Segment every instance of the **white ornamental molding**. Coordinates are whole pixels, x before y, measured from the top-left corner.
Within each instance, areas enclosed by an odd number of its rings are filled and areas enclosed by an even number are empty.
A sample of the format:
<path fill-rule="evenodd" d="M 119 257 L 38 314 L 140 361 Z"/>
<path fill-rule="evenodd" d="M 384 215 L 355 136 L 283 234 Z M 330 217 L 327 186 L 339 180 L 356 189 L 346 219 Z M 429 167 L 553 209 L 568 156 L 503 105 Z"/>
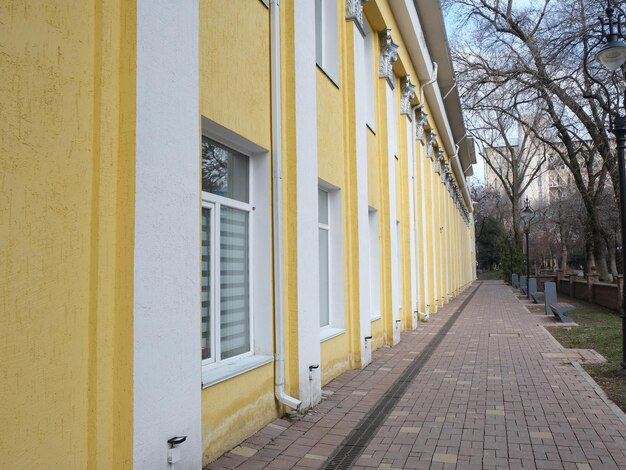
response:
<path fill-rule="evenodd" d="M 424 105 L 420 104 L 416 109 L 415 117 L 416 127 L 416 140 L 420 140 L 424 144 L 425 132 L 424 127 L 427 123 L 427 115 L 424 111 Z"/>
<path fill-rule="evenodd" d="M 415 98 L 415 90 L 416 86 L 412 84 L 410 79 L 410 75 L 406 75 L 402 80 L 402 84 L 400 104 L 401 114 L 407 115 L 411 121 L 412 119 L 411 104 L 411 100 Z"/>
<path fill-rule="evenodd" d="M 392 89 L 395 88 L 393 68 L 393 63 L 399 58 L 397 53 L 399 46 L 392 41 L 391 34 L 391 29 L 386 29 L 380 33 L 379 38 L 380 36 L 381 51 L 379 63 L 379 78 L 385 78 Z"/>
<path fill-rule="evenodd" d="M 369 0 L 346 0 L 346 20 L 350 20 L 354 22 L 357 28 L 363 37 L 367 36 L 366 35 L 364 25 L 363 4 Z"/>
<path fill-rule="evenodd" d="M 435 172 L 439 175 L 441 175 L 442 169 L 442 165 L 444 157 L 443 156 L 443 151 L 442 149 L 438 149 L 437 151 L 435 163 Z"/>
<path fill-rule="evenodd" d="M 434 146 L 436 142 L 436 133 L 432 130 L 428 131 L 428 135 L 426 143 L 426 156 L 430 159 L 432 160 L 434 155 Z"/>

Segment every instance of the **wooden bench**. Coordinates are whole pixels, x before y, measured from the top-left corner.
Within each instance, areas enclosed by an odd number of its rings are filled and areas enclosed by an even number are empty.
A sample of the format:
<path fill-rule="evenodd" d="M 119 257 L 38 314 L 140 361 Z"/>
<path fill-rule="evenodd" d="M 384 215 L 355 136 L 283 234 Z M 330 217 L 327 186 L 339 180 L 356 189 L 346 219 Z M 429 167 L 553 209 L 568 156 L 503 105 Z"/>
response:
<path fill-rule="evenodd" d="M 536 278 L 533 277 L 528 280 L 529 292 L 531 299 L 537 304 L 543 304 L 544 302 L 544 294 L 543 292 L 539 292 L 537 288 L 537 282 Z"/>
<path fill-rule="evenodd" d="M 525 275 L 521 275 L 519 281 L 519 288 L 523 293 L 525 296 L 527 293 L 527 278 Z"/>
<path fill-rule="evenodd" d="M 574 323 L 574 320 L 565 313 L 575 310 L 575 307 L 570 304 L 561 302 L 550 304 L 550 308 L 553 313 L 561 322 L 566 323 Z"/>
<path fill-rule="evenodd" d="M 555 315 L 562 323 L 574 323 L 573 319 L 565 314 L 575 309 L 575 307 L 568 303 L 558 302 L 555 282 L 546 282 L 544 286 L 545 302 L 545 310 L 547 315 Z"/>
<path fill-rule="evenodd" d="M 544 304 L 545 300 L 545 295 L 543 292 L 537 291 L 535 292 L 531 292 L 531 297 L 533 300 L 535 304 Z"/>

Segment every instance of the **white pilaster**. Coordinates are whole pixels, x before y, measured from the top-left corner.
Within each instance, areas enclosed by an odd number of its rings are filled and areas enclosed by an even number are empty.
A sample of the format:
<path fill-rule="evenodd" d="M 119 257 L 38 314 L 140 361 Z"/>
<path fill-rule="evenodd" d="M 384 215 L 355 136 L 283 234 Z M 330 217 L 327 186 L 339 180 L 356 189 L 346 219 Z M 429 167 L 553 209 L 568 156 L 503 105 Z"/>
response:
<path fill-rule="evenodd" d="M 355 21 L 353 29 L 355 88 L 355 119 L 357 191 L 358 248 L 359 258 L 359 287 L 361 366 L 365 368 L 371 361 L 371 341 L 364 339 L 371 336 L 370 277 L 370 264 L 369 259 L 370 247 L 368 201 L 368 171 L 366 121 L 367 116 L 366 107 L 367 93 L 365 88 L 367 84 L 366 73 L 373 73 L 365 68 L 365 45 L 363 37 Z M 377 244 L 377 238 L 372 242 Z"/>
<path fill-rule="evenodd" d="M 187 441 L 180 445 L 181 458 L 176 467 L 182 469 L 196 469 L 202 466 L 201 404 L 200 287 L 200 153 L 198 0 L 137 0 L 136 154 L 134 286 L 134 365 L 133 414 L 133 461 L 133 468 L 170 470 L 167 460 L 167 440 L 175 436 L 187 436 Z"/>
<path fill-rule="evenodd" d="M 319 402 L 321 398 L 320 368 L 313 369 L 309 374 L 309 367 L 320 365 L 319 272 L 318 199 L 317 121 L 316 94 L 315 14 L 315 2 L 308 0 L 296 0 L 294 6 L 295 89 L 296 127 L 297 194 L 297 257 L 298 329 L 299 397 L 305 409 Z"/>
<path fill-rule="evenodd" d="M 393 333 L 393 345 L 397 344 L 400 340 L 400 313 L 399 311 L 401 299 L 401 279 L 398 255 L 397 210 L 396 183 L 396 171 L 395 167 L 396 157 L 398 153 L 398 146 L 397 129 L 398 129 L 395 93 L 388 82 L 385 91 L 386 89 L 386 108 L 387 112 L 388 140 L 387 144 L 389 184 L 389 221 L 391 256 L 392 311 Z"/>

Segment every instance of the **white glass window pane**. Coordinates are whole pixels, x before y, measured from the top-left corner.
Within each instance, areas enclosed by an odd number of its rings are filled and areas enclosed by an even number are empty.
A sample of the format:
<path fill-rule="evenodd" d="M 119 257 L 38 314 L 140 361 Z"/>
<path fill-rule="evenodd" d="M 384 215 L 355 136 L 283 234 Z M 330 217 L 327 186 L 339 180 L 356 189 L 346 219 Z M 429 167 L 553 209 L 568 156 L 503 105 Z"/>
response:
<path fill-rule="evenodd" d="M 202 208 L 202 215 L 201 250 L 201 335 L 202 360 L 211 358 L 211 317 L 210 313 L 211 309 L 211 260 L 212 262 L 211 250 L 212 246 L 211 241 L 211 208 Z"/>
<path fill-rule="evenodd" d="M 364 44 L 364 72 L 366 106 L 366 122 L 373 130 L 375 117 L 374 109 L 375 105 L 374 100 L 374 70 L 374 52 L 372 32 L 366 19 L 364 18 L 363 24 L 365 33 L 366 33 Z"/>
<path fill-rule="evenodd" d="M 372 315 L 380 315 L 381 310 L 380 303 L 380 247 L 379 234 L 378 213 L 374 210 L 370 210 L 368 214 L 369 222 L 369 238 L 370 248 L 369 252 L 370 256 L 370 306 Z"/>
<path fill-rule="evenodd" d="M 326 326 L 330 324 L 330 304 L 329 281 L 329 231 L 321 228 L 319 230 L 319 290 L 320 312 L 320 326 Z"/>
<path fill-rule="evenodd" d="M 328 225 L 328 193 L 318 188 L 318 220 L 320 224 Z"/>
<path fill-rule="evenodd" d="M 248 212 L 222 206 L 220 217 L 220 340 L 221 360 L 242 354 L 250 351 L 250 319 L 249 296 L 249 255 Z"/>
<path fill-rule="evenodd" d="M 202 138 L 202 190 L 211 193 L 244 202 L 249 202 L 249 158 L 204 136 Z"/>
<path fill-rule="evenodd" d="M 324 70 L 335 83 L 338 83 L 338 67 L 339 49 L 338 32 L 337 9 L 337 0 L 323 0 L 323 5 L 322 12 L 323 18 L 322 22 L 323 38 L 323 66 Z"/>
<path fill-rule="evenodd" d="M 323 0 L 315 0 L 315 31 L 316 53 L 316 63 L 321 66 L 323 66 L 323 6 L 322 4 Z"/>

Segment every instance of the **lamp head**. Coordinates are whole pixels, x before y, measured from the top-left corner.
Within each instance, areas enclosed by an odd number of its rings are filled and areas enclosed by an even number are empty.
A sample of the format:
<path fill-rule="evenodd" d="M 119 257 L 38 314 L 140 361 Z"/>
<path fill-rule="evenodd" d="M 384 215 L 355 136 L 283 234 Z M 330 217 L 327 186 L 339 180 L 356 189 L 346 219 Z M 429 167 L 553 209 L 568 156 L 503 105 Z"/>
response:
<path fill-rule="evenodd" d="M 606 44 L 598 51 L 595 57 L 605 68 L 611 72 L 617 71 L 626 61 L 626 42 L 618 37 L 609 37 Z"/>
<path fill-rule="evenodd" d="M 526 197 L 525 202 L 525 206 L 520 212 L 520 216 L 526 227 L 530 224 L 531 220 L 534 218 L 535 212 L 531 207 L 530 204 L 528 197 Z"/>
<path fill-rule="evenodd" d="M 614 10 L 610 5 L 606 10 L 607 19 L 605 23 L 602 19 L 603 29 L 605 24 L 608 31 L 602 33 L 606 38 L 606 42 L 594 56 L 605 68 L 611 72 L 615 72 L 623 65 L 626 60 L 626 43 L 621 33 L 621 23 L 622 19 L 619 14 L 614 19 Z"/>

